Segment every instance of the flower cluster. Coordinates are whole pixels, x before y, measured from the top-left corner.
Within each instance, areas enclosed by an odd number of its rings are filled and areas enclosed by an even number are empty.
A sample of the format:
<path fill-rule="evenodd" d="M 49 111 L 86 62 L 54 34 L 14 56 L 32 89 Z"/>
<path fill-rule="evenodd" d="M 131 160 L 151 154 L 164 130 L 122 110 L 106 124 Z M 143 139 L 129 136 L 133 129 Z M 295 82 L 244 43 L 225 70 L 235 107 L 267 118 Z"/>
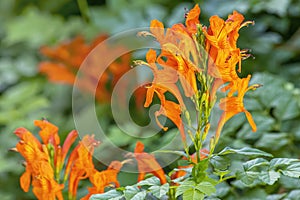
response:
<path fill-rule="evenodd" d="M 78 36 L 70 41 L 65 42 L 57 46 L 52 48 L 45 46 L 41 47 L 40 52 L 45 56 L 51 60 L 49 61 L 44 61 L 39 64 L 39 69 L 40 73 L 45 74 L 51 82 L 62 83 L 73 85 L 77 77 L 77 82 L 76 86 L 79 86 L 81 90 L 90 92 L 92 95 L 95 83 L 97 85 L 96 98 L 99 102 L 109 102 L 111 94 L 113 88 L 123 74 L 130 69 L 130 64 L 131 54 L 125 54 L 119 57 L 117 61 L 110 64 L 101 77 L 97 77 L 95 72 L 96 72 L 107 66 L 105 64 L 109 58 L 104 55 L 111 51 L 117 51 L 124 48 L 119 46 L 112 49 L 108 46 L 102 49 L 102 51 L 97 54 L 101 59 L 97 58 L 93 58 L 88 61 L 88 70 L 81 71 L 80 78 L 77 74 L 82 64 L 92 50 L 97 47 L 97 45 L 105 41 L 109 37 L 105 35 L 99 35 L 89 45 L 85 43 L 83 36 Z"/>
<path fill-rule="evenodd" d="M 117 178 L 118 174 L 125 163 L 133 160 L 129 159 L 122 161 L 112 161 L 106 170 L 98 171 L 95 167 L 92 158 L 94 149 L 101 143 L 95 139 L 93 135 L 85 135 L 80 142 L 71 151 L 71 148 L 78 136 L 77 130 L 71 131 L 66 138 L 62 146 L 60 144 L 60 138 L 58 134 L 58 127 L 45 120 L 37 120 L 33 123 L 42 130 L 38 131 L 42 142 L 39 141 L 31 132 L 24 128 L 20 128 L 16 129 L 15 134 L 21 139 L 13 149 L 21 154 L 25 160 L 24 164 L 26 168 L 24 173 L 20 178 L 20 184 L 22 189 L 28 193 L 31 184 L 33 188 L 32 190 L 36 197 L 43 200 L 63 199 L 63 193 L 64 185 L 68 180 L 68 199 L 77 199 L 77 191 L 80 180 L 87 179 L 91 182 L 92 187 L 88 188 L 88 194 L 80 199 L 87 200 L 92 194 L 103 193 L 106 186 L 112 186 L 119 187 L 120 185 Z M 138 181 L 142 180 L 146 173 L 152 173 L 160 179 L 162 184 L 167 182 L 163 171 L 153 155 L 144 152 L 144 146 L 141 142 L 137 142 L 134 153 L 128 155 L 136 159 L 139 172 L 140 173 Z"/>
<path fill-rule="evenodd" d="M 196 4 L 186 15 L 186 19 L 185 24 L 176 24 L 169 28 L 165 29 L 163 24 L 157 20 L 152 20 L 150 26 L 150 32 L 141 32 L 140 35 L 154 37 L 159 43 L 161 47 L 159 54 L 151 48 L 146 55 L 146 62 L 142 61 L 136 61 L 136 65 L 147 65 L 153 72 L 154 78 L 151 85 L 147 87 L 147 94 L 144 106 L 148 107 L 151 103 L 155 92 L 161 102 L 161 109 L 155 113 L 158 125 L 166 131 L 168 127 L 163 127 L 158 120 L 158 116 L 163 115 L 170 119 L 179 128 L 184 144 L 188 133 L 195 146 L 196 151 L 200 151 L 204 139 L 205 139 L 210 127 L 209 119 L 212 107 L 216 104 L 216 93 L 218 90 L 223 91 L 226 96 L 220 100 L 219 106 L 223 113 L 219 121 L 215 136 L 211 142 L 211 154 L 218 140 L 223 126 L 230 118 L 239 113 L 244 112 L 251 126 L 253 131 L 256 131 L 256 126 L 251 114 L 244 108 L 243 99 L 246 92 L 258 88 L 258 83 L 248 87 L 251 75 L 241 79 L 238 74 L 241 72 L 241 61 L 249 57 L 247 50 L 240 50 L 236 45 L 239 34 L 239 29 L 254 22 L 251 21 L 243 22 L 244 18 L 241 14 L 235 11 L 225 21 L 217 16 L 210 17 L 210 25 L 208 28 L 199 22 L 200 8 Z M 192 99 L 198 112 L 198 126 L 195 134 L 187 131 L 182 120 L 183 115 L 188 119 L 189 115 L 183 100 L 183 95 Z M 165 96 L 166 92 L 172 93 L 176 98 L 178 103 L 167 100 Z M 180 93 L 178 85 L 179 83 L 183 89 L 183 94 Z"/>

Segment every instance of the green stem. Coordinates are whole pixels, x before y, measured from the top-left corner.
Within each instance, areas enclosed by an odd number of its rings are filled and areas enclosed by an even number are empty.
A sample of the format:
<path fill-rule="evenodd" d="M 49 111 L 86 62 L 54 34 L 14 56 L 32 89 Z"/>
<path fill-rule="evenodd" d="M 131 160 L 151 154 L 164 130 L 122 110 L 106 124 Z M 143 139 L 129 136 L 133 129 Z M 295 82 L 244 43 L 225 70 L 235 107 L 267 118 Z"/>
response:
<path fill-rule="evenodd" d="M 85 21 L 88 22 L 90 21 L 90 14 L 88 5 L 87 0 L 77 0 L 78 6 L 81 14 Z"/>

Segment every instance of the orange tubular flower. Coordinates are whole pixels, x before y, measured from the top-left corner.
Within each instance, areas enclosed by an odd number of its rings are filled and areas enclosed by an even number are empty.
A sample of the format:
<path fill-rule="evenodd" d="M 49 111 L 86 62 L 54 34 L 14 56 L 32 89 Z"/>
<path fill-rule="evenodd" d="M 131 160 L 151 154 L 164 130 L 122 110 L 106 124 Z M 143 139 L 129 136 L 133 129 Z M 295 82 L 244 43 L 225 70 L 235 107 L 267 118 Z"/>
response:
<path fill-rule="evenodd" d="M 142 62 L 141 64 L 144 64 L 148 66 L 152 69 L 154 76 L 152 84 L 147 88 L 147 92 L 146 99 L 144 106 L 148 108 L 151 103 L 155 92 L 159 98 L 161 102 L 161 106 L 160 110 L 155 113 L 157 123 L 159 127 L 166 131 L 168 129 L 161 125 L 157 118 L 158 116 L 163 115 L 167 117 L 177 126 L 180 131 L 183 140 L 185 141 L 185 137 L 183 124 L 180 116 L 181 114 L 181 109 L 185 109 L 185 107 L 180 93 L 175 83 L 177 82 L 178 78 L 176 71 L 168 67 L 163 67 L 165 68 L 159 70 L 155 64 L 156 58 L 156 51 L 151 49 L 147 52 L 146 57 L 147 63 Z M 179 100 L 179 104 L 166 100 L 164 94 L 167 91 L 171 92 Z"/>
<path fill-rule="evenodd" d="M 47 149 L 37 140 L 37 138 L 32 135 L 29 131 L 24 128 L 18 128 L 14 133 L 20 138 L 20 142 L 16 146 L 17 151 L 25 158 L 25 163 L 26 169 L 24 173 L 20 178 L 20 183 L 21 187 L 25 192 L 29 192 L 30 182 L 32 182 L 33 190 L 34 193 L 38 199 L 55 199 L 56 196 L 59 199 L 63 199 L 61 191 L 64 187 L 62 184 L 58 184 L 54 179 L 54 172 L 50 164 L 50 160 Z"/>
<path fill-rule="evenodd" d="M 89 194 L 82 198 L 80 199 L 83 200 L 88 200 L 90 196 L 94 194 L 103 193 L 105 188 L 106 187 L 112 185 L 110 184 L 114 184 L 115 187 L 120 187 L 120 185 L 117 179 L 117 176 L 123 165 L 123 163 L 119 161 L 112 161 L 111 163 L 106 170 L 100 172 L 96 170 L 95 170 L 91 173 L 90 180 L 93 185 L 93 187 L 88 188 L 89 192 Z"/>
<path fill-rule="evenodd" d="M 75 148 L 72 152 L 67 163 L 65 171 L 65 181 L 69 173 L 70 174 L 69 179 L 69 199 L 76 199 L 77 189 L 80 180 L 83 179 L 88 178 L 94 171 L 94 165 L 92 161 L 92 155 L 94 151 L 94 148 L 100 144 L 100 142 L 94 139 L 94 136 L 92 136 L 86 135 Z"/>
<path fill-rule="evenodd" d="M 41 138 L 43 143 L 47 145 L 49 143 L 53 145 L 54 146 L 58 146 L 60 143 L 60 139 L 58 133 L 58 127 L 50 123 L 46 120 L 35 120 L 33 124 L 41 129 L 39 133 L 39 134 Z"/>
<path fill-rule="evenodd" d="M 214 77 L 222 79 L 225 82 L 232 82 L 234 85 L 235 80 L 239 78 L 236 71 L 236 66 L 239 62 L 238 72 L 241 72 L 241 59 L 250 56 L 247 54 L 243 54 L 240 50 L 236 45 L 237 40 L 239 35 L 238 32 L 241 27 L 245 26 L 245 24 L 252 23 L 248 21 L 243 24 L 242 23 L 244 19 L 243 15 L 235 11 L 234 11 L 232 15 L 229 15 L 227 20 L 225 21 L 217 16 L 212 16 L 210 19 L 210 26 L 208 31 L 204 30 L 204 35 L 205 33 L 207 43 L 206 46 L 209 53 L 210 58 L 208 66 L 209 74 Z"/>
<path fill-rule="evenodd" d="M 138 166 L 139 174 L 138 178 L 138 182 L 144 179 L 146 173 L 151 173 L 156 176 L 160 179 L 161 184 L 165 184 L 167 181 L 163 170 L 159 164 L 156 160 L 154 156 L 145 152 L 144 151 L 144 144 L 139 141 L 136 144 L 136 146 L 134 152 L 134 157 L 136 158 Z"/>
<path fill-rule="evenodd" d="M 50 61 L 44 61 L 39 64 L 39 70 L 41 73 L 46 75 L 51 82 L 62 83 L 73 85 L 75 81 L 77 73 L 81 65 L 91 51 L 99 44 L 109 37 L 105 35 L 100 35 L 91 42 L 91 44 L 86 44 L 83 37 L 79 36 L 68 42 L 60 44 L 59 46 L 52 48 L 44 46 L 40 50 L 42 54 L 50 59 Z M 82 71 L 81 77 L 77 78 L 78 82 L 77 86 L 82 90 L 94 94 L 93 88 L 97 84 L 96 99 L 101 102 L 106 102 L 110 100 L 112 89 L 123 74 L 129 70 L 130 70 L 130 63 L 131 55 L 129 54 L 122 55 L 117 61 L 109 65 L 107 69 L 100 78 L 95 76 L 95 71 L 107 66 L 104 64 L 110 55 L 109 53 L 109 47 L 105 47 L 107 48 L 106 52 L 99 52 L 99 54 L 103 53 L 106 55 L 100 59 L 91 57 L 88 70 Z M 119 49 L 124 47 L 116 47 L 112 50 L 118 52 Z M 112 87 L 108 88 L 108 82 Z"/>
<path fill-rule="evenodd" d="M 237 96 L 233 96 L 222 98 L 220 101 L 220 108 L 224 111 L 220 118 L 216 132 L 216 140 L 218 140 L 220 136 L 221 131 L 225 123 L 231 118 L 235 115 L 239 113 L 244 112 L 251 127 L 252 127 L 252 131 L 255 132 L 256 130 L 256 125 L 250 113 L 245 109 L 243 101 L 244 96 L 246 92 L 250 90 L 254 90 L 260 86 L 256 84 L 249 87 L 248 86 L 251 75 L 247 75 L 249 76 L 247 78 L 239 79 L 237 80 L 238 90 Z"/>

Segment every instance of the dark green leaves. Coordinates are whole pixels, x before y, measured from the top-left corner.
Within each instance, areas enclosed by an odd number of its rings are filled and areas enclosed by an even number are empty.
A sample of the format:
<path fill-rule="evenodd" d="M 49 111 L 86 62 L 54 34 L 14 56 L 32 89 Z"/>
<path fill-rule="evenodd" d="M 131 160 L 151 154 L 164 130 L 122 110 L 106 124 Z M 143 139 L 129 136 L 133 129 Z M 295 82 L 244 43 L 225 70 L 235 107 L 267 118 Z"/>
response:
<path fill-rule="evenodd" d="M 235 153 L 240 155 L 251 156 L 256 157 L 261 156 L 270 157 L 274 157 L 270 154 L 265 152 L 258 149 L 247 147 L 245 147 L 241 149 L 235 149 L 228 147 L 227 147 L 217 154 L 218 155 L 222 156 L 224 155 L 233 154 Z"/>
<path fill-rule="evenodd" d="M 167 183 L 163 185 L 160 185 L 160 180 L 156 177 L 151 177 L 149 178 L 144 180 L 134 185 L 123 188 L 122 187 L 117 189 L 111 190 L 103 194 L 97 194 L 92 196 L 91 199 L 94 200 L 105 200 L 109 199 L 118 200 L 122 199 L 129 200 L 133 200 L 154 199 L 164 199 L 169 191 L 169 184 Z"/>
<path fill-rule="evenodd" d="M 300 178 L 300 160 L 297 159 L 279 158 L 272 159 L 271 161 L 267 161 L 266 159 L 258 158 L 248 161 L 243 164 L 244 171 L 237 173 L 237 179 L 243 182 L 245 185 L 249 186 L 264 185 L 262 184 L 272 185 L 283 175 L 294 178 Z"/>
<path fill-rule="evenodd" d="M 215 184 L 214 186 L 212 183 L 206 181 L 200 182 L 202 183 L 197 184 L 193 181 L 188 180 L 186 181 L 185 181 L 177 188 L 175 197 L 176 196 L 177 197 L 181 195 L 183 195 L 183 200 L 200 200 L 204 199 L 205 195 L 211 196 L 210 195 L 216 192 Z"/>

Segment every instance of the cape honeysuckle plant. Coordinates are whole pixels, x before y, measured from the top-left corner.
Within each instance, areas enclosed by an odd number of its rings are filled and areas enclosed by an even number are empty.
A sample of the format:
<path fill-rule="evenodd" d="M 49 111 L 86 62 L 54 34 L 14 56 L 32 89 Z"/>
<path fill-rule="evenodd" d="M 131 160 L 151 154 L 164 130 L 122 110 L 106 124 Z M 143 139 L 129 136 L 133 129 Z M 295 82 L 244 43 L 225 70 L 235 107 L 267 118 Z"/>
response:
<path fill-rule="evenodd" d="M 179 130 L 185 151 L 183 159 L 187 161 L 184 166 L 180 166 L 172 172 L 168 183 L 161 185 L 155 177 L 139 182 L 135 185 L 110 191 L 104 194 L 93 195 L 91 199 L 145 199 L 149 198 L 158 199 L 203 199 L 210 196 L 217 196 L 216 186 L 224 181 L 231 179 L 236 179 L 249 186 L 255 181 L 264 184 L 272 185 L 278 180 L 281 174 L 292 177 L 299 178 L 300 161 L 296 159 L 272 159 L 270 162 L 264 158 L 255 157 L 272 157 L 272 155 L 257 149 L 246 147 L 239 149 L 226 148 L 218 153 L 214 153 L 215 148 L 219 141 L 222 129 L 226 122 L 234 116 L 240 113 L 244 113 L 254 133 L 257 128 L 252 116 L 246 109 L 244 105 L 244 97 L 247 91 L 256 89 L 262 85 L 256 84 L 249 85 L 251 74 L 243 78 L 238 75 L 242 72 L 241 61 L 251 56 L 246 49 L 237 48 L 237 42 L 241 28 L 255 23 L 251 21 L 244 22 L 244 16 L 235 10 L 225 21 L 217 16 L 211 16 L 208 28 L 199 22 L 200 9 L 197 5 L 186 14 L 185 24 L 176 24 L 169 28 L 165 29 L 163 24 L 157 20 L 153 20 L 150 25 L 150 32 L 139 32 L 143 36 L 153 36 L 160 45 L 160 52 L 150 49 L 146 55 L 146 62 L 138 59 L 134 64 L 147 66 L 152 70 L 154 77 L 152 84 L 148 85 L 146 99 L 144 106 L 149 108 L 155 94 L 159 98 L 161 105 L 155 115 L 158 126 L 167 132 L 168 128 L 163 126 L 157 118 L 161 115 L 165 116 L 171 120 Z M 219 106 L 222 111 L 214 136 L 210 138 L 209 150 L 203 148 L 210 128 L 210 118 L 212 110 L 218 100 L 217 91 L 222 92 L 225 97 L 219 99 Z M 179 89 L 178 84 L 180 84 L 185 97 L 191 98 L 195 105 L 197 112 L 197 126 L 194 132 L 189 127 L 191 123 L 190 115 Z M 229 158 L 233 153 L 256 159 L 245 162 L 243 166 L 244 171 L 229 170 L 230 162 Z M 190 139 L 196 152 L 191 157 L 188 141 Z M 176 102 L 167 99 L 166 93 L 170 93 L 176 98 Z M 184 117 L 188 123 L 183 122 Z M 255 178 L 250 176 L 255 174 Z"/>
<path fill-rule="evenodd" d="M 88 188 L 88 194 L 80 199 L 87 200 L 92 194 L 103 193 L 106 187 L 119 187 L 120 185 L 117 176 L 122 167 L 125 163 L 132 162 L 133 158 L 135 159 L 140 173 L 137 181 L 143 180 L 146 172 L 150 172 L 157 176 L 162 184 L 167 182 L 162 169 L 153 156 L 145 152 L 143 143 L 137 142 L 136 147 L 133 153 L 127 156 L 132 158 L 122 161 L 112 161 L 106 170 L 100 171 L 96 169 L 92 160 L 94 148 L 100 145 L 101 142 L 96 140 L 93 135 L 85 135 L 82 139 L 73 149 L 71 148 L 78 136 L 78 132 L 74 130 L 69 133 L 62 145 L 61 145 L 57 127 L 46 120 L 35 120 L 34 125 L 40 128 L 39 135 L 42 142 L 28 130 L 24 128 L 19 128 L 14 131 L 20 140 L 12 150 L 20 153 L 24 159 L 25 172 L 20 178 L 20 186 L 25 192 L 29 192 L 30 184 L 33 188 L 32 191 L 37 198 L 42 200 L 63 199 L 63 192 L 66 184 L 68 187 L 68 192 L 67 199 L 73 200 L 78 199 L 77 192 L 80 180 L 88 179 L 93 186 Z"/>
<path fill-rule="evenodd" d="M 92 159 L 94 148 L 101 144 L 93 136 L 85 135 L 76 147 L 71 147 L 78 135 L 76 131 L 71 131 L 61 146 L 57 127 L 45 120 L 35 120 L 35 125 L 41 128 L 39 135 L 42 142 L 25 128 L 18 128 L 14 133 L 21 139 L 14 150 L 20 153 L 25 159 L 24 165 L 26 169 L 20 180 L 21 188 L 27 193 L 31 183 L 33 192 L 38 199 L 63 199 L 66 186 L 68 186 L 68 199 L 78 199 L 77 190 L 80 180 L 88 179 L 92 185 L 83 199 L 194 199 L 199 200 L 213 198 L 218 199 L 221 195 L 218 190 L 218 186 L 227 181 L 234 180 L 246 187 L 250 187 L 254 185 L 273 185 L 282 175 L 298 179 L 300 175 L 300 163 L 298 159 L 278 158 L 271 159 L 272 155 L 263 151 L 248 147 L 237 149 L 227 147 L 219 152 L 214 152 L 221 137 L 221 131 L 227 121 L 239 113 L 244 113 L 253 131 L 257 129 L 251 114 L 247 111 L 244 105 L 244 97 L 247 91 L 258 89 L 259 84 L 250 84 L 251 75 L 240 77 L 242 60 L 251 56 L 248 52 L 237 47 L 237 42 L 239 35 L 239 29 L 254 22 L 244 20 L 243 15 L 235 11 L 225 20 L 213 15 L 209 20 L 210 24 L 208 28 L 199 22 L 200 8 L 196 5 L 186 15 L 185 24 L 175 24 L 170 28 L 164 29 L 164 25 L 158 20 L 153 20 L 150 25 L 150 32 L 141 32 L 140 35 L 154 37 L 160 45 L 160 52 L 150 48 L 146 55 L 146 61 L 138 60 L 134 64 L 148 66 L 153 72 L 154 78 L 151 84 L 146 86 L 147 90 L 146 99 L 144 106 L 149 108 L 155 95 L 160 99 L 161 107 L 155 114 L 157 125 L 167 132 L 168 128 L 161 124 L 158 117 L 162 115 L 170 119 L 179 130 L 181 137 L 184 151 L 175 153 L 182 156 L 177 167 L 167 174 L 153 155 L 145 152 L 143 143 L 137 142 L 133 153 L 126 154 L 124 161 L 113 161 L 106 170 L 100 171 L 96 169 Z M 43 63 L 39 66 L 42 72 L 48 74 L 51 81 L 64 81 L 72 85 L 75 77 L 73 72 L 77 70 L 83 57 L 87 55 L 91 48 L 85 46 L 80 37 L 67 45 L 63 45 L 55 50 L 45 48 L 42 52 L 49 57 L 59 62 L 53 63 Z M 136 161 L 139 174 L 136 185 L 121 187 L 117 176 L 124 164 L 131 164 Z M 211 113 L 217 101 L 222 112 L 214 135 L 208 139 L 211 123 Z M 192 119 L 183 99 L 190 98 L 194 104 L 197 112 L 196 119 Z M 238 168 L 231 167 L 231 159 L 237 156 L 243 157 L 245 163 Z M 73 60 L 69 58 L 74 47 L 80 56 Z M 176 102 L 167 98 L 167 93 L 171 93 L 176 98 Z M 195 123 L 191 123 L 196 120 L 196 129 L 189 128 Z M 217 92 L 223 93 L 224 97 L 218 98 Z M 63 77 L 57 77 L 58 72 L 62 73 Z M 209 140 L 209 146 L 204 144 Z M 182 94 L 179 88 L 184 89 Z"/>

